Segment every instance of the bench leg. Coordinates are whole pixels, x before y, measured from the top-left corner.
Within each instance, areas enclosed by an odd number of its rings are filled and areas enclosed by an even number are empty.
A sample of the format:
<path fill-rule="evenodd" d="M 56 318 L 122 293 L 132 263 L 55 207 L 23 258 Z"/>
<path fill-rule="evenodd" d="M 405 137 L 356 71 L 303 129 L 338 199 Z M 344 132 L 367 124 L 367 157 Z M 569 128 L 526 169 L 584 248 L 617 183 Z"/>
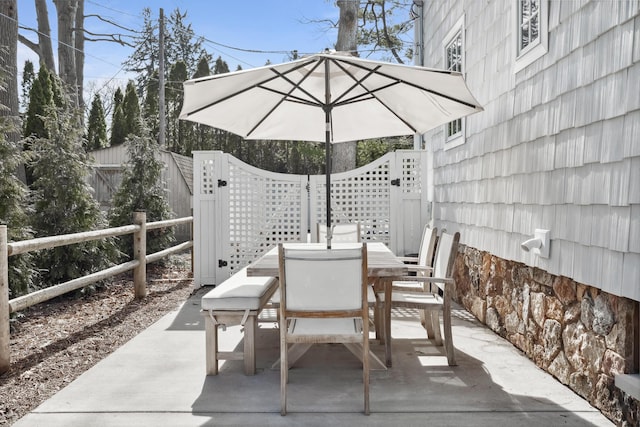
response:
<path fill-rule="evenodd" d="M 257 315 L 253 315 L 248 317 L 244 326 L 244 369 L 246 375 L 254 375 L 256 370 L 255 338 L 257 326 Z"/>
<path fill-rule="evenodd" d="M 218 331 L 218 327 L 209 316 L 205 316 L 205 331 L 206 339 L 205 337 L 206 353 L 206 375 L 217 375 L 218 371 L 218 341 L 217 337 Z"/>

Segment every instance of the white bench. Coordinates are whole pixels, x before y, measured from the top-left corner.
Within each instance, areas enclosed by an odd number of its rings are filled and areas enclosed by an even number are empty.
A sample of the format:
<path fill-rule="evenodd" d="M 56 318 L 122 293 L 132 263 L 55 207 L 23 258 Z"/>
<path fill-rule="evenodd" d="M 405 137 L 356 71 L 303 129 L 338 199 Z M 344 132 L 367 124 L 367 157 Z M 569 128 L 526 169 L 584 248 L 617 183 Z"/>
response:
<path fill-rule="evenodd" d="M 206 369 L 207 375 L 216 375 L 218 371 L 218 360 L 244 360 L 245 375 L 254 375 L 256 369 L 255 346 L 255 335 L 258 315 L 268 302 L 278 287 L 278 279 L 271 277 L 248 277 L 245 268 L 236 273 L 203 296 L 201 300 L 201 308 L 205 318 L 206 350 Z M 242 325 L 244 329 L 244 338 L 243 351 L 218 351 L 218 326 L 226 327 L 226 326 Z"/>

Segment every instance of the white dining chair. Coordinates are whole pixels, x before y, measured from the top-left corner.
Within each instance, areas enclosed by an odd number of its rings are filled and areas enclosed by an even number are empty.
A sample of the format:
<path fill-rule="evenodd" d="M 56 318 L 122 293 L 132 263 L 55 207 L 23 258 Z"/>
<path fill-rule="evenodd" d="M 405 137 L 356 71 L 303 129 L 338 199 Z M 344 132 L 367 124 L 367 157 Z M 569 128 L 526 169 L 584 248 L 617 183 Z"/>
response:
<path fill-rule="evenodd" d="M 345 242 L 349 243 L 354 242 L 359 242 L 361 238 L 361 230 L 360 223 L 339 223 L 332 225 L 332 237 L 331 242 L 336 243 Z M 317 230 L 318 242 L 322 243 L 326 243 L 327 239 L 327 228 L 326 224 L 317 223 Z"/>
<path fill-rule="evenodd" d="M 452 366 L 456 365 L 451 326 L 451 302 L 454 283 L 453 276 L 453 266 L 460 236 L 460 233 L 451 234 L 443 232 L 438 240 L 432 271 L 430 275 L 405 276 L 393 278 L 393 284 L 391 294 L 391 307 L 411 308 L 420 310 L 424 310 L 424 324 L 429 338 L 433 338 L 437 346 L 443 344 L 440 326 L 440 313 L 442 313 L 443 320 L 444 342 L 448 365 Z M 384 292 L 377 292 L 376 296 L 380 307 L 387 303 L 384 299 Z M 408 286 L 409 282 L 419 283 L 415 286 Z M 396 286 L 396 283 L 404 283 L 404 286 Z M 390 335 L 384 339 L 391 339 Z M 379 307 L 379 312 L 384 311 Z"/>
<path fill-rule="evenodd" d="M 278 248 L 279 256 L 280 299 L 281 399 L 281 415 L 287 415 L 288 354 L 289 344 L 343 343 L 352 347 L 356 346 L 361 349 L 364 391 L 364 412 L 369 415 L 369 372 L 370 368 L 369 347 L 369 314 L 367 297 L 368 277 L 366 244 L 356 248 L 340 249 L 288 249 L 281 243 Z"/>

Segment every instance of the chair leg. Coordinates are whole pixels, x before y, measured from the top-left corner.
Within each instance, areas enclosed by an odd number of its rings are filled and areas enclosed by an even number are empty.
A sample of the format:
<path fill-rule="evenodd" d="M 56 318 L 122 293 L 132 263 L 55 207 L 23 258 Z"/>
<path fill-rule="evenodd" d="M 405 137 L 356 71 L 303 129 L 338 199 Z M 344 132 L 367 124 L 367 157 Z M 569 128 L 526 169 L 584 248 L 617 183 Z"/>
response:
<path fill-rule="evenodd" d="M 427 310 L 419 310 L 421 322 L 423 326 L 424 326 L 426 330 L 427 338 L 432 339 L 436 338 L 435 337 L 434 325 L 431 317 L 431 312 Z"/>
<path fill-rule="evenodd" d="M 287 414 L 287 393 L 288 371 L 288 362 L 287 358 L 288 352 L 286 337 L 287 331 L 287 326 L 281 318 L 280 323 L 280 352 L 281 354 L 280 359 L 281 367 L 280 365 L 281 381 L 281 415 L 283 416 Z"/>
<path fill-rule="evenodd" d="M 364 338 L 363 341 L 363 350 L 362 354 L 363 360 L 363 372 L 364 394 L 364 413 L 369 416 L 370 412 L 370 398 L 369 394 L 370 372 L 370 353 L 368 333 L 368 327 L 365 327 L 363 333 Z"/>
<path fill-rule="evenodd" d="M 206 357 L 206 375 L 218 375 L 218 327 L 208 315 L 205 318 L 205 333 Z"/>
<path fill-rule="evenodd" d="M 442 336 L 440 326 L 440 318 L 438 310 L 428 310 L 428 323 L 430 323 L 432 331 L 432 337 L 434 340 L 435 344 L 439 346 L 443 345 Z"/>
<path fill-rule="evenodd" d="M 445 348 L 449 367 L 450 366 L 456 366 L 457 364 L 455 358 L 452 336 L 451 313 L 451 299 L 450 294 L 451 290 L 448 286 L 445 290 L 445 295 L 443 307 L 443 321 L 445 340 Z"/>
<path fill-rule="evenodd" d="M 385 360 L 387 367 L 392 367 L 391 342 L 391 316 L 392 298 L 391 283 L 389 283 L 384 286 L 385 297 L 385 301 L 383 309 L 384 314 L 383 317 L 384 325 L 385 355 Z"/>
<path fill-rule="evenodd" d="M 257 316 L 249 316 L 244 326 L 244 353 L 243 357 L 244 361 L 244 369 L 246 375 L 254 375 L 256 370 L 255 337 L 257 326 Z"/>

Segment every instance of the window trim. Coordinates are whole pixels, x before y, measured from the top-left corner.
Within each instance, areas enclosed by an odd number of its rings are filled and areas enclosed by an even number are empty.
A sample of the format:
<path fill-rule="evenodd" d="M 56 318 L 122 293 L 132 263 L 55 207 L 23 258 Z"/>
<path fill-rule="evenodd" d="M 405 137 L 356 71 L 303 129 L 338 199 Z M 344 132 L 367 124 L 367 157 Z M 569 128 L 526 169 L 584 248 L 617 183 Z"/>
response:
<path fill-rule="evenodd" d="M 513 12 L 513 22 L 515 26 L 513 36 L 515 51 L 514 72 L 517 73 L 525 68 L 540 58 L 548 52 L 548 46 L 549 0 L 540 0 L 539 17 L 539 36 L 537 40 L 520 50 L 520 8 L 521 2 L 518 0 L 514 3 Z"/>
<path fill-rule="evenodd" d="M 443 40 L 442 44 L 443 60 L 443 68 L 447 69 L 447 48 L 459 33 L 461 37 L 461 73 L 465 76 L 465 35 L 464 14 L 458 20 L 451 28 Z M 447 129 L 450 122 L 443 125 L 444 151 L 463 145 L 466 141 L 466 120 L 464 117 L 460 119 L 461 121 L 461 131 L 449 138 Z"/>

